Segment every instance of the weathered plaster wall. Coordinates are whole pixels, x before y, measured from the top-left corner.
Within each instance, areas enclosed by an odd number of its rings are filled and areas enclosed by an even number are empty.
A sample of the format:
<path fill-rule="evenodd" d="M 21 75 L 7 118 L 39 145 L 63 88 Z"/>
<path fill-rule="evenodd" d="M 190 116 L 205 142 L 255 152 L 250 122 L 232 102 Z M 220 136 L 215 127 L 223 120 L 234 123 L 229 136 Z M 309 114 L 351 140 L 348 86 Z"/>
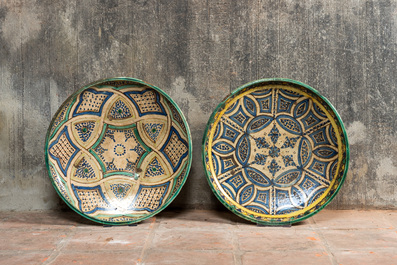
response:
<path fill-rule="evenodd" d="M 194 145 L 193 165 L 188 181 L 172 206 L 209 208 L 220 207 L 205 181 L 201 160 L 201 139 L 207 121 L 214 108 L 230 91 L 245 83 L 259 78 L 276 77 L 292 78 L 306 83 L 317 89 L 333 103 L 346 125 L 351 145 L 351 166 L 344 186 L 330 207 L 337 208 L 375 207 L 397 208 L 397 104 L 396 100 L 397 66 L 396 46 L 397 42 L 397 1 L 327 0 L 294 1 L 282 0 L 188 1 L 104 0 L 66 1 L 0 0 L 0 134 L 0 210 L 52 209 L 62 206 L 48 179 L 45 167 L 43 149 L 46 131 L 51 118 L 59 106 L 75 89 L 98 79 L 115 76 L 130 76 L 142 79 L 159 87 L 175 99 L 185 114 L 191 127 Z"/>

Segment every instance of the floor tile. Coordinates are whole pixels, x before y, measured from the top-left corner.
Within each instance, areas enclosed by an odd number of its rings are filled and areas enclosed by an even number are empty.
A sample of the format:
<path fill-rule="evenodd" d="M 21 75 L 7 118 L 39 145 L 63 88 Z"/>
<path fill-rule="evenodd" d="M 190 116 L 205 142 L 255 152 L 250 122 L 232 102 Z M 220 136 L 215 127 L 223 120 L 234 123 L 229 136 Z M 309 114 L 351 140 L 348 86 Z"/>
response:
<path fill-rule="evenodd" d="M 82 250 L 86 251 L 105 250 L 123 250 L 143 247 L 149 234 L 149 230 L 140 230 L 137 226 L 136 229 L 128 231 L 121 229 L 117 229 L 107 230 L 107 228 L 103 228 L 101 232 L 101 230 L 88 231 L 80 230 L 79 229 L 67 243 L 64 248 L 66 250 Z"/>
<path fill-rule="evenodd" d="M 27 231 L 11 230 L 1 231 L 0 244 L 0 250 L 17 250 L 28 251 L 35 250 L 39 251 L 48 250 L 54 250 L 61 241 L 65 239 L 68 236 L 62 232 L 64 231 L 53 230 L 43 231 Z"/>
<path fill-rule="evenodd" d="M 15 265 L 28 264 L 30 265 L 43 264 L 47 261 L 50 256 L 52 252 L 50 251 L 48 252 L 43 252 L 37 253 L 33 252 L 29 253 L 25 252 L 16 252 L 12 254 L 0 254 L 0 264 Z"/>
<path fill-rule="evenodd" d="M 161 214 L 158 218 L 160 224 L 159 228 L 172 229 L 179 228 L 198 229 L 198 230 L 202 229 L 213 230 L 229 228 L 234 224 L 233 221 L 232 213 L 224 212 L 211 211 L 197 210 L 189 210 L 182 212 L 168 212 Z"/>
<path fill-rule="evenodd" d="M 43 211 L 21 212 L 0 212 L 0 230 L 13 228 L 34 229 L 38 230 L 43 229 L 70 229 L 75 227 L 78 228 L 96 228 L 100 229 L 104 227 L 104 225 L 87 219 L 83 217 L 71 210 L 65 211 Z M 138 223 L 140 229 L 147 228 L 149 229 L 156 219 L 156 217 L 152 217 Z M 117 227 L 123 227 L 123 226 L 114 226 Z M 128 228 L 128 225 L 124 226 Z"/>
<path fill-rule="evenodd" d="M 185 249 L 194 250 L 221 250 L 232 249 L 232 237 L 231 232 L 227 231 L 202 231 L 182 229 L 178 229 L 172 230 L 168 229 L 166 230 L 160 230 L 156 231 L 153 241 L 152 247 L 159 249 L 180 249 L 187 250 Z"/>
<path fill-rule="evenodd" d="M 379 211 L 364 211 L 342 210 L 334 211 L 336 210 L 324 210 L 313 216 L 315 222 L 314 227 L 322 229 L 356 229 L 379 228 L 390 228 L 390 223 L 386 219 L 383 214 Z"/>
<path fill-rule="evenodd" d="M 257 231 L 238 232 L 237 235 L 239 243 L 239 249 L 246 251 L 269 251 L 270 249 L 279 251 L 282 250 L 288 251 L 291 250 L 313 250 L 320 251 L 324 249 L 323 243 L 319 235 L 315 231 L 307 230 L 295 230 L 291 228 L 281 228 L 277 230 L 273 229 L 265 230 L 264 228 Z"/>
<path fill-rule="evenodd" d="M 165 211 L 134 226 L 112 226 L 108 227 L 86 220 L 73 212 L 0 212 L 0 264 L 133 264 L 137 265 L 158 264 L 236 264 L 332 264 L 397 264 L 397 228 L 397 211 L 343 211 L 325 210 L 306 220 L 290 227 L 263 227 L 244 220 L 230 212 L 188 210 L 179 212 Z"/>
<path fill-rule="evenodd" d="M 92 224 L 94 223 L 84 218 L 76 213 L 72 211 L 34 211 L 30 212 L 16 212 L 10 213 L 4 212 L 0 212 L 0 229 L 20 228 L 27 229 L 61 229 L 70 228 L 80 224 Z"/>
<path fill-rule="evenodd" d="M 139 262 L 140 251 L 129 251 L 127 252 L 112 252 L 82 253 L 70 252 L 62 253 L 49 263 L 51 264 L 62 265 L 72 265 L 76 264 L 88 265 L 92 264 L 95 265 L 107 265 L 112 264 L 110 265 L 138 264 Z"/>
<path fill-rule="evenodd" d="M 391 227 L 389 228 L 397 229 L 397 211 L 384 211 L 384 213 L 382 214 L 386 220 L 390 223 Z"/>
<path fill-rule="evenodd" d="M 335 259 L 337 260 L 338 264 L 343 265 L 360 265 L 373 264 L 388 265 L 397 264 L 397 253 L 395 249 L 389 251 L 380 250 L 370 251 L 336 251 L 334 254 Z"/>
<path fill-rule="evenodd" d="M 191 228 L 204 229 L 208 228 L 211 229 L 215 229 L 227 226 L 234 224 L 235 216 L 231 213 L 224 211 L 193 210 L 186 210 L 188 211 L 170 212 L 163 212 L 159 214 L 158 218 L 161 223 L 161 227 L 173 229 L 174 228 Z"/>
<path fill-rule="evenodd" d="M 153 264 L 154 265 L 161 264 L 168 265 L 205 265 L 209 264 L 224 265 L 229 265 L 234 264 L 234 257 L 232 253 L 221 252 L 217 251 L 213 252 L 193 251 L 167 251 L 161 252 L 154 250 L 150 250 L 148 254 L 142 263 L 142 264 L 149 265 Z"/>
<path fill-rule="evenodd" d="M 318 264 L 325 265 L 332 264 L 330 257 L 325 252 L 317 251 L 298 251 L 294 250 L 286 251 L 268 251 L 261 252 L 246 252 L 242 257 L 242 265 L 257 265 L 270 264 L 275 265 L 296 264 L 300 264 L 311 265 L 309 264 L 318 265 Z"/>
<path fill-rule="evenodd" d="M 360 250 L 364 249 L 373 251 L 376 249 L 397 249 L 397 235 L 396 231 L 388 229 L 389 230 L 381 229 L 362 229 L 360 230 L 322 230 L 321 232 L 331 249 L 332 250 Z"/>

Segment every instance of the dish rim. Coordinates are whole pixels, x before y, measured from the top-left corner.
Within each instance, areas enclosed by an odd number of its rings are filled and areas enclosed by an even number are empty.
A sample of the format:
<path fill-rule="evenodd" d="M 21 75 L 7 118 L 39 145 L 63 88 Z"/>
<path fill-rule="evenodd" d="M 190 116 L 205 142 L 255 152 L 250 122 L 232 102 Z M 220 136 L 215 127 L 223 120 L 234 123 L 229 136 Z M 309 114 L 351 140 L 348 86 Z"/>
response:
<path fill-rule="evenodd" d="M 265 79 L 260 79 L 246 83 L 234 90 L 219 103 L 211 115 L 207 123 L 202 140 L 202 161 L 207 181 L 212 191 L 220 202 L 229 210 L 240 217 L 247 220 L 258 224 L 276 226 L 281 225 L 287 225 L 299 222 L 311 217 L 327 206 L 334 198 L 339 191 L 345 181 L 348 170 L 350 157 L 350 148 L 346 130 L 343 121 L 333 105 L 328 99 L 320 94 L 317 90 L 306 84 L 292 79 L 282 78 L 263 78 Z M 266 84 L 271 82 L 290 83 L 306 88 L 324 101 L 335 115 L 342 130 L 346 147 L 346 160 L 344 172 L 337 187 L 332 195 L 328 198 L 326 202 L 313 211 L 307 213 L 303 213 L 301 217 L 294 219 L 293 217 L 288 221 L 276 221 L 272 219 L 272 221 L 264 221 L 254 217 L 253 215 L 246 215 L 236 210 L 236 207 L 227 203 L 213 186 L 210 178 L 212 173 L 207 170 L 206 161 L 207 154 L 206 151 L 206 143 L 208 139 L 208 131 L 214 121 L 215 115 L 225 107 L 227 101 L 240 93 L 244 89 L 250 89 L 251 85 L 254 88 L 261 84 L 267 85 Z M 276 219 L 278 215 L 274 215 L 274 219 Z"/>
<path fill-rule="evenodd" d="M 81 216 L 97 223 L 108 225 L 127 225 L 137 223 L 154 216 L 166 208 L 177 197 L 184 185 L 188 177 L 191 168 L 192 160 L 193 146 L 191 136 L 191 132 L 187 120 L 179 107 L 171 97 L 161 89 L 151 84 L 139 79 L 130 77 L 124 77 L 114 77 L 101 79 L 90 83 L 81 87 L 71 94 L 60 106 L 53 116 L 47 130 L 44 147 L 46 168 L 51 182 L 58 195 L 70 208 Z M 93 86 L 106 82 L 110 82 L 111 81 L 129 81 L 141 84 L 149 87 L 160 93 L 163 96 L 173 105 L 180 115 L 185 126 L 188 140 L 188 158 L 185 176 L 177 191 L 168 200 L 168 201 L 159 208 L 151 213 L 130 221 L 117 222 L 105 221 L 88 215 L 80 211 L 75 206 L 71 205 L 61 193 L 55 183 L 50 170 L 48 150 L 52 127 L 58 115 L 67 104 L 85 90 Z M 57 125 L 62 127 L 62 124 Z"/>

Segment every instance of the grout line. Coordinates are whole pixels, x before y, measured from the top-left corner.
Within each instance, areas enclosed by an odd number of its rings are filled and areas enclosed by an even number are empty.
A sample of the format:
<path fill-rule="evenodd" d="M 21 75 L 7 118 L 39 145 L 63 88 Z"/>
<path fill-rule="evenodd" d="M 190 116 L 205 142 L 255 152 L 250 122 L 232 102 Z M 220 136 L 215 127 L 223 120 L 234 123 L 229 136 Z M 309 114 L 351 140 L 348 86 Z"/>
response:
<path fill-rule="evenodd" d="M 329 245 L 324 235 L 322 234 L 321 229 L 316 228 L 316 222 L 314 218 L 312 216 L 311 219 L 313 222 L 313 224 L 310 224 L 311 227 L 314 232 L 317 233 L 321 241 L 325 251 L 327 254 L 330 260 L 333 265 L 338 265 L 336 258 L 331 250 Z"/>
<path fill-rule="evenodd" d="M 156 217 L 153 217 L 153 221 L 151 225 L 152 226 L 148 236 L 145 243 L 143 247 L 140 255 L 138 260 L 137 261 L 137 265 L 146 263 L 144 261 L 146 257 L 147 253 L 147 250 L 151 248 L 150 247 L 152 244 L 154 238 L 155 232 L 157 229 L 159 225 L 159 224 Z M 138 225 L 139 227 L 139 224 Z"/>
<path fill-rule="evenodd" d="M 70 232 L 66 232 L 66 238 L 62 239 L 57 245 L 57 247 L 53 250 L 52 254 L 48 257 L 43 264 L 52 264 L 56 259 L 62 252 L 62 250 L 70 241 L 72 237 L 76 234 L 77 228 L 78 227 L 73 226 Z"/>
<path fill-rule="evenodd" d="M 238 237 L 236 233 L 236 229 L 238 229 L 237 225 L 234 225 L 233 223 L 233 228 L 231 232 L 232 234 L 233 255 L 234 260 L 234 264 L 237 265 L 242 265 L 242 257 L 243 253 L 239 248 L 239 244 Z"/>

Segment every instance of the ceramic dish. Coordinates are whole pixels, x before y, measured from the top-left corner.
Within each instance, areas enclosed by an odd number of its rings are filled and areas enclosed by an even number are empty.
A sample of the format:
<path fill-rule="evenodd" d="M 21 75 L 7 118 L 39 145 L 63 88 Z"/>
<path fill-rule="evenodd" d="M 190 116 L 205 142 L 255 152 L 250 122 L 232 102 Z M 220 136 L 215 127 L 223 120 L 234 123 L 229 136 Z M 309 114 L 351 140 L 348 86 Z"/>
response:
<path fill-rule="evenodd" d="M 47 168 L 53 185 L 60 196 L 73 210 L 93 221 L 106 224 L 131 224 L 155 215 L 162 210 L 177 196 L 187 177 L 191 164 L 192 146 L 189 128 L 181 111 L 171 98 L 158 88 L 133 78 L 113 78 L 95 82 L 82 88 L 65 101 L 52 120 L 47 134 L 45 147 Z"/>
<path fill-rule="evenodd" d="M 260 224 L 275 225 L 284 225 L 300 221 L 316 213 L 328 204 L 340 189 L 347 171 L 349 158 L 349 149 L 347 137 L 342 121 L 333 106 L 313 88 L 297 81 L 285 79 L 263 79 L 245 85 L 239 88 L 221 102 L 210 118 L 203 138 L 203 160 L 208 181 L 217 198 L 229 209 L 241 217 Z"/>

